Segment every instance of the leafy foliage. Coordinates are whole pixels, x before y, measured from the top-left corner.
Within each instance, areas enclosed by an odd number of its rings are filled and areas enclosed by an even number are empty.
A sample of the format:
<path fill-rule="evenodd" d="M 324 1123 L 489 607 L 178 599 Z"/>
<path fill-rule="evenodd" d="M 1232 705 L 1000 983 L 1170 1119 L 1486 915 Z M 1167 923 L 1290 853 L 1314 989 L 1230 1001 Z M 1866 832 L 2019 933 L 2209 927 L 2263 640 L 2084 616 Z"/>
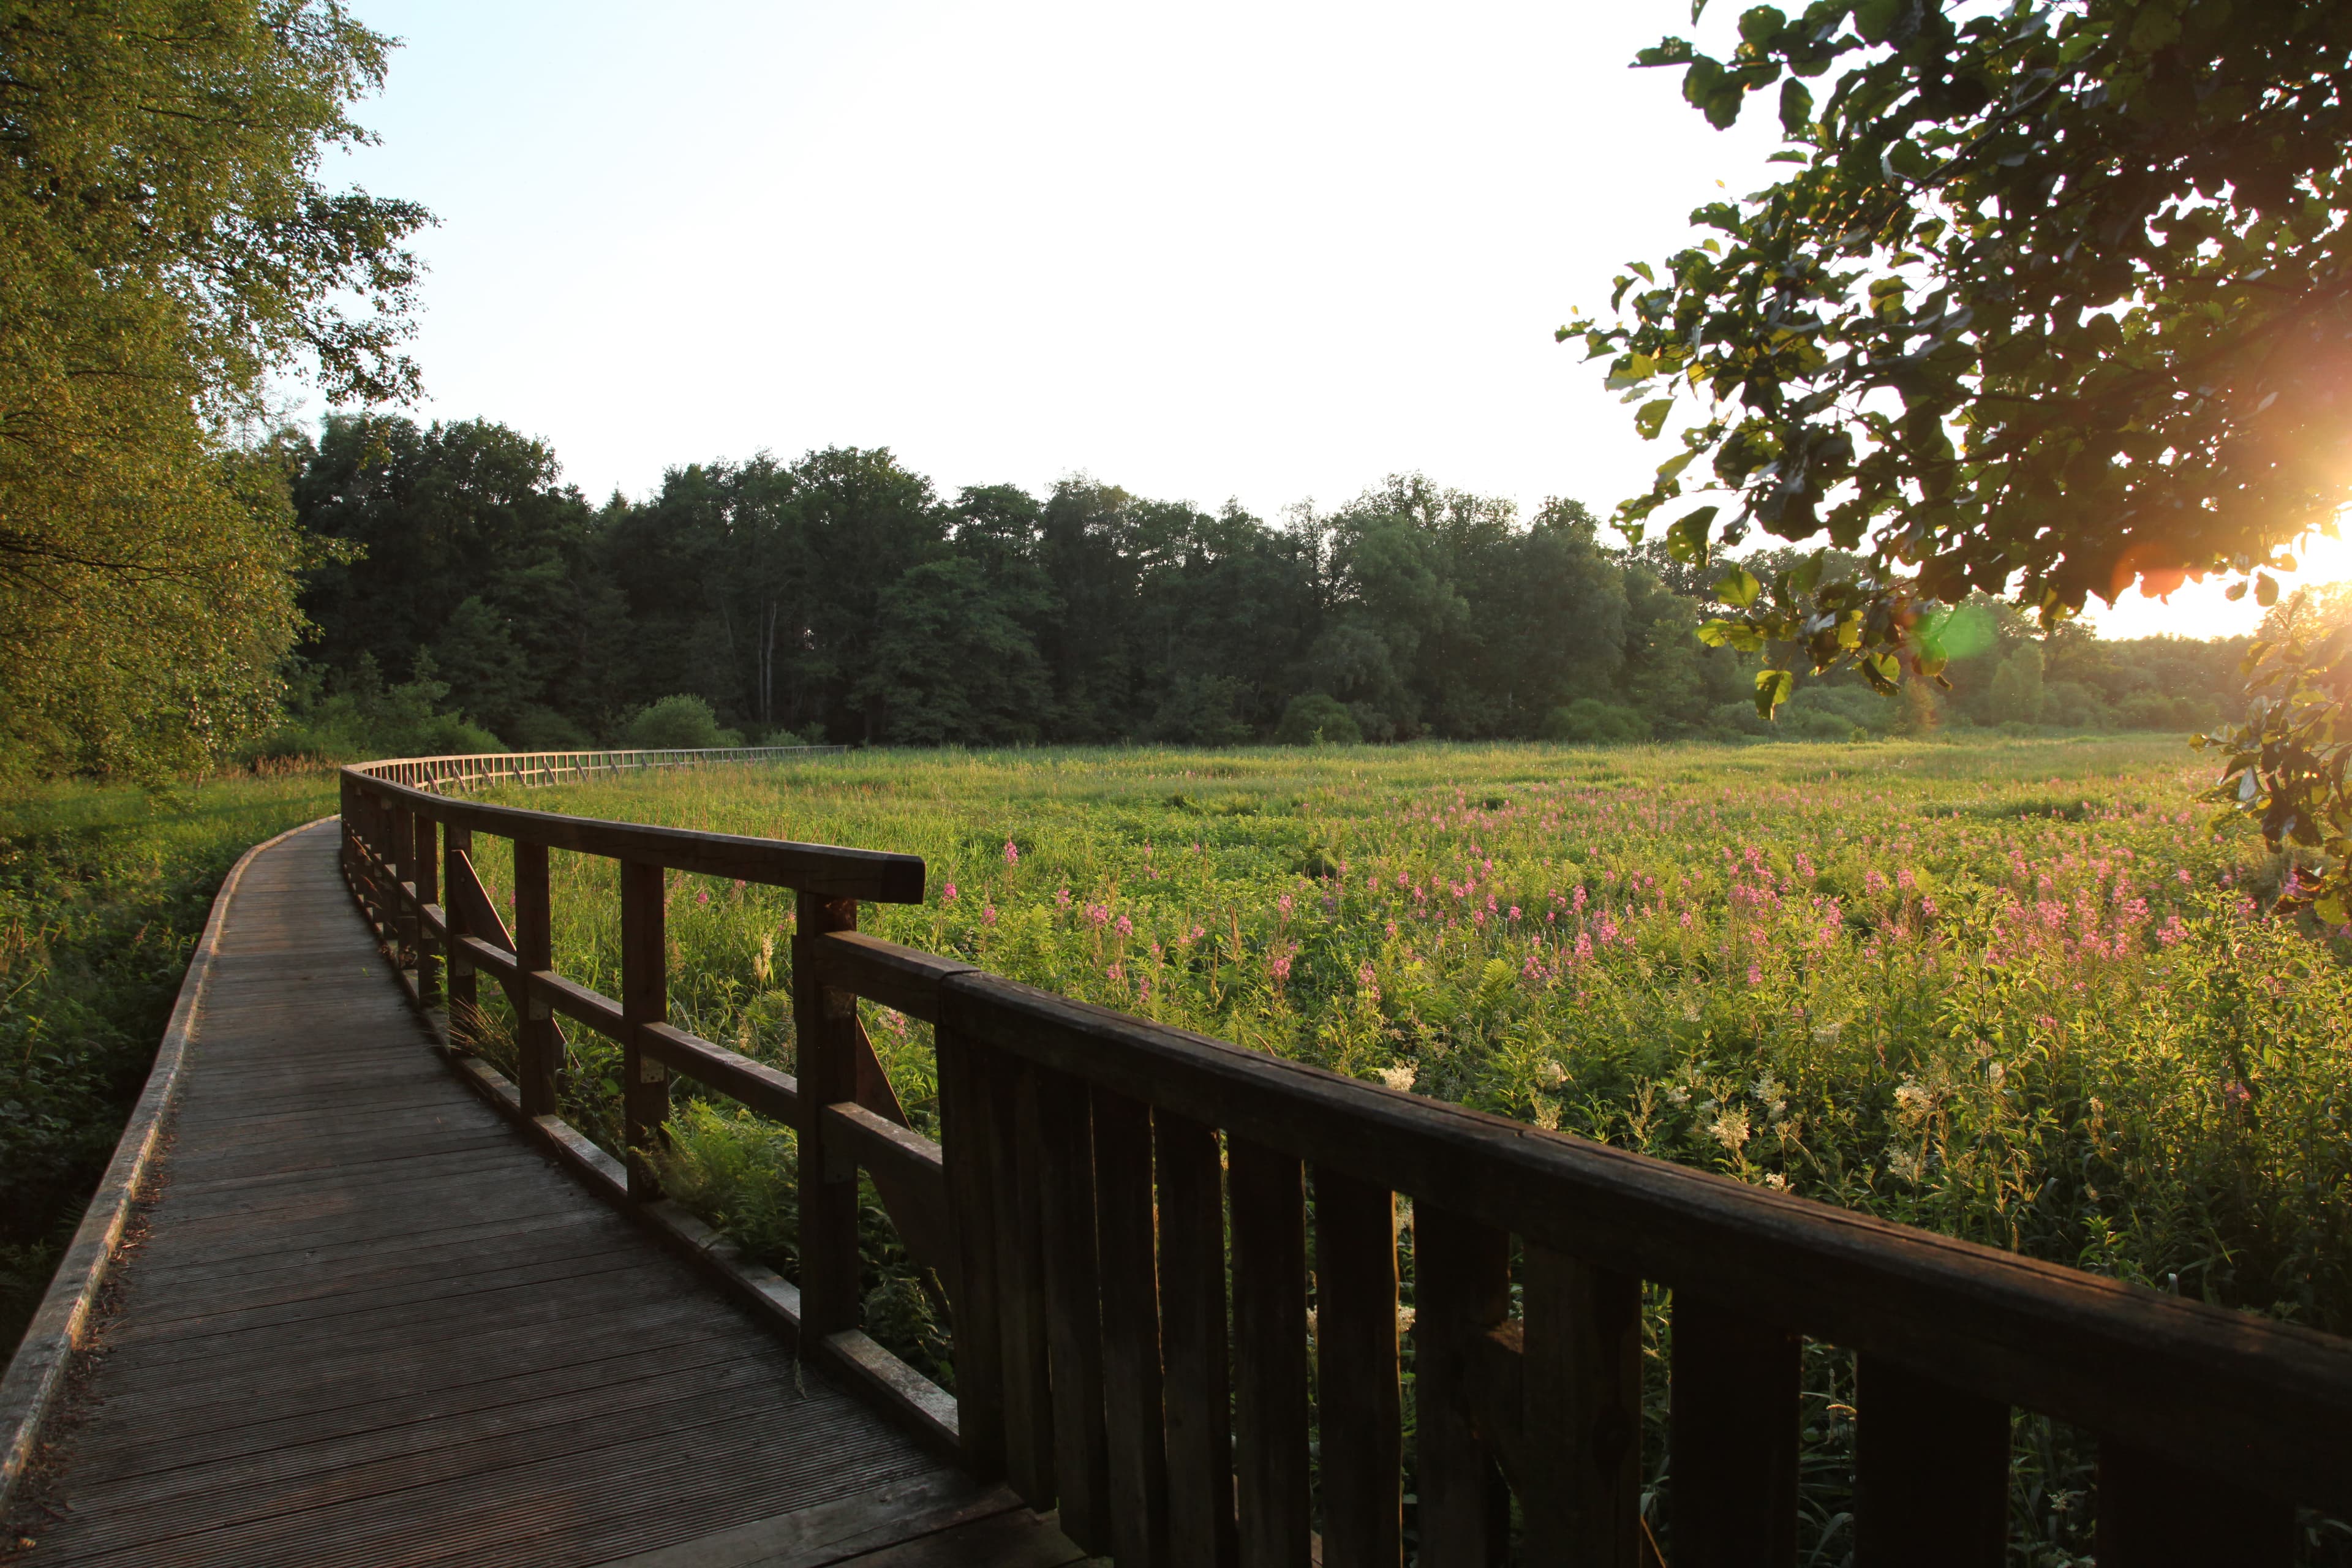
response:
<path fill-rule="evenodd" d="M 1744 11 L 1727 59 L 1670 37 L 1639 63 L 1683 67 L 1685 97 L 1721 127 L 1773 88 L 1791 173 L 1755 196 L 1700 206 L 1693 221 L 1715 234 L 1655 268 L 1638 263 L 1616 285 L 1614 323 L 1582 319 L 1560 330 L 1609 363 L 1645 438 L 1660 438 L 1686 400 L 1693 411 L 1651 489 L 1620 513 L 1639 533 L 1702 475 L 1726 498 L 1681 511 L 1664 526 L 1675 558 L 1697 564 L 1755 531 L 1861 553 L 1845 572 L 1816 551 L 1764 577 L 1732 570 L 1717 640 L 1822 668 L 1850 664 L 1883 690 L 1944 667 L 1928 604 L 2019 588 L 2046 625 L 2134 584 L 2164 592 L 2191 575 L 2250 573 L 2267 604 L 2289 548 L 2352 498 L 2352 405 L 2344 395 L 2352 331 L 2347 146 L 2352 146 L 2352 11 L 2307 0 L 2026 0 L 1993 8 L 1898 0 L 1820 0 L 1794 16 L 1767 5 Z M 1766 711 L 1790 693 L 1783 671 L 1764 669 L 1756 691 Z"/>
<path fill-rule="evenodd" d="M 1640 715 L 1590 732 L 1594 741 L 1750 732 L 1755 656 L 1698 645 L 1691 634 L 1717 605 L 1706 577 L 1652 543 L 1612 550 L 1583 507 L 1563 500 L 1523 518 L 1510 503 L 1398 475 L 1331 511 L 1302 507 L 1273 524 L 1230 506 L 1213 513 L 1075 479 L 1041 498 L 1010 486 L 971 487 L 947 500 L 886 451 L 840 449 L 674 468 L 653 497 L 593 508 L 562 479 L 552 452 L 501 426 L 376 417 L 331 420 L 294 485 L 304 527 L 364 556 L 314 570 L 302 603 L 320 628 L 314 657 L 342 679 L 366 657 L 395 677 L 426 656 L 452 709 L 511 744 L 540 750 L 616 741 L 646 704 L 682 694 L 708 702 L 718 728 L 840 742 L 998 744 L 1145 739 L 1205 746 L 1275 738 L 1294 702 L 1319 695 L 1348 714 L 1326 738 L 1531 738 L 1580 701 Z M 1874 696 L 1851 670 L 1796 681 L 1844 715 L 1826 738 L 1968 722 L 2192 728 L 2224 715 L 2235 655 L 2201 645 L 2119 645 L 2035 630 L 2011 607 L 1988 600 L 1945 631 L 1957 690 L 1898 703 Z M 2048 652 L 2053 700 L 2010 711 L 1986 700 L 1997 659 L 2029 641 Z"/>
<path fill-rule="evenodd" d="M 290 578 L 309 560 L 287 514 L 278 454 L 233 438 L 261 410 L 271 373 L 308 365 L 331 397 L 376 400 L 412 390 L 415 371 L 398 352 L 417 268 L 401 244 L 427 216 L 413 205 L 326 190 L 315 177 L 324 150 L 365 140 L 348 106 L 382 80 L 387 43 L 328 0 L 130 0 L 102 7 L 36 0 L 0 19 L 0 616 L 11 628 L 0 658 L 0 763 L 15 769 L 131 769 L 153 773 L 208 760 L 268 721 L 275 701 L 275 665 L 298 631 Z"/>

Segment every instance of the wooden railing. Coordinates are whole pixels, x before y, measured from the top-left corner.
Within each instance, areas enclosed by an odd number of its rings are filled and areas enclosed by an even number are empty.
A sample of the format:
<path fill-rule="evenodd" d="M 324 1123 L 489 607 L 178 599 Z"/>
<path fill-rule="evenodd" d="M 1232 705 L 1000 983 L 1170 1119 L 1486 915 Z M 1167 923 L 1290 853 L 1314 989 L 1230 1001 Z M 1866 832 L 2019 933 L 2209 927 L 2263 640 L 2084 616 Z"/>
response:
<path fill-rule="evenodd" d="M 360 770 L 372 778 L 444 793 L 469 790 L 504 782 L 534 787 L 629 772 L 734 763 L 778 762 L 846 752 L 845 746 L 765 746 L 704 749 L 649 749 L 459 754 L 383 760 L 362 764 Z"/>
<path fill-rule="evenodd" d="M 909 857 L 575 818 L 440 796 L 352 769 L 344 773 L 345 860 L 362 900 L 415 967 L 419 995 L 463 1000 L 478 972 L 494 975 L 521 1019 L 520 1101 L 543 1125 L 554 1120 L 558 1014 L 621 1043 L 629 1202 L 658 1204 L 651 1151 L 669 1112 L 667 1073 L 684 1073 L 798 1131 L 801 1279 L 790 1310 L 803 1353 L 848 1371 L 987 1479 L 1002 1478 L 1084 1548 L 1129 1564 L 1306 1564 L 1393 1565 L 1404 1560 L 1401 1290 L 1411 1291 L 1419 1560 L 1433 1568 L 1481 1568 L 1502 1560 L 1516 1497 L 1521 1562 L 1620 1568 L 1657 1561 L 1641 1517 L 1643 1281 L 1670 1289 L 1668 1553 L 1675 1568 L 1790 1564 L 1797 1531 L 1801 1341 L 1811 1337 L 1856 1352 L 1854 1544 L 1864 1568 L 2004 1563 L 2013 1408 L 2042 1412 L 2097 1435 L 2100 1568 L 2293 1563 L 2298 1504 L 2352 1515 L 2352 1342 L 1903 1226 L 1317 1069 L 1066 998 L 857 931 L 858 901 L 919 901 L 924 867 Z M 786 887 L 797 893 L 792 973 L 797 1078 L 669 1026 L 663 871 L 669 868 Z M 877 1346 L 859 1327 L 858 1173 L 866 1173 L 912 1256 L 944 1280 L 953 1314 L 953 1401 Z M 556 847 L 620 860 L 623 977 L 617 1002 L 565 981 L 550 968 L 547 853 Z M 935 1025 L 942 1142 L 911 1132 L 857 1021 L 863 997 Z M 516 927 L 507 931 L 472 868 L 477 834 L 513 841 Z M 1412 1274 L 1400 1279 L 1399 1197 L 1411 1199 Z"/>

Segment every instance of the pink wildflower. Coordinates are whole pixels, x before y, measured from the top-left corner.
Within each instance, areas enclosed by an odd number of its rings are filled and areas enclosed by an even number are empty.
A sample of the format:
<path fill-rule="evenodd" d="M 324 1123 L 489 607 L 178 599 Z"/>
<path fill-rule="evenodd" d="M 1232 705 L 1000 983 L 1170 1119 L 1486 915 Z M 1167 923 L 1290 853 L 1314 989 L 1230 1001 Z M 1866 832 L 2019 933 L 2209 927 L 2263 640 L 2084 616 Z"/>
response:
<path fill-rule="evenodd" d="M 708 906 L 710 901 L 709 894 L 707 889 L 698 891 L 697 902 L 698 907 Z"/>
<path fill-rule="evenodd" d="M 1131 935 L 1134 928 L 1131 918 L 1125 914 L 1118 916 L 1115 928 L 1118 934 L 1123 937 Z"/>
<path fill-rule="evenodd" d="M 1751 986 L 1758 986 L 1761 984 L 1762 977 L 1759 965 L 1752 961 L 1747 971 L 1747 983 Z"/>
<path fill-rule="evenodd" d="M 955 883 L 950 882 L 944 885 L 941 895 L 943 902 L 956 902 L 959 898 L 959 890 Z"/>
<path fill-rule="evenodd" d="M 998 915 L 992 902 L 984 902 L 982 916 L 983 925 L 992 927 L 997 923 Z"/>
<path fill-rule="evenodd" d="M 1019 864 L 1020 853 L 1013 840 L 1009 837 L 1003 846 L 1003 856 L 1005 864 L 1009 866 Z"/>

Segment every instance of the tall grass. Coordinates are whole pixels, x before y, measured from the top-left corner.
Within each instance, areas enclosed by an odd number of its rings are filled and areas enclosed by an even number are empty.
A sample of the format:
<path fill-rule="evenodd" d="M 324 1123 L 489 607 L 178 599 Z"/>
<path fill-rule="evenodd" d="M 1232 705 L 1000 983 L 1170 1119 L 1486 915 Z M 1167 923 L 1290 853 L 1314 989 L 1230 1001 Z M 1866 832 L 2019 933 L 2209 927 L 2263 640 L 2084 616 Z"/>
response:
<path fill-rule="evenodd" d="M 1948 1234 L 2339 1332 L 2352 1329 L 2352 1061 L 2345 941 L 2263 914 L 2278 868 L 2248 838 L 2212 838 L 2187 801 L 2204 775 L 2177 742 L 2126 740 L 1582 751 L 1522 746 L 1179 752 L 866 753 L 784 768 L 712 771 L 534 793 L 517 801 L 594 815 L 919 853 L 931 868 L 924 904 L 867 910 L 867 929 L 1035 984 L 1321 1065 Z M 674 1009 L 686 1027 L 789 1067 L 788 900 L 773 891 L 679 876 L 670 896 Z M 671 1158 L 689 1202 L 789 1267 L 789 1229 L 775 1219 L 791 1158 L 782 1135 L 688 1100 Z M 2088 1449 L 2043 1422 L 2021 1430 L 2018 1562 L 2059 1564 L 2087 1553 Z M 558 857 L 558 967 L 610 993 L 619 952 L 610 866 Z M 1832 1563 L 1847 1549 L 1839 1487 L 1851 1363 L 1826 1351 L 1807 1363 L 1823 1455 L 1808 1484 L 1811 1554 Z M 936 1116 L 927 1030 L 888 1010 L 868 1009 L 868 1027 L 919 1126 Z M 909 1270 L 875 1256 L 868 1311 L 895 1314 L 895 1341 L 932 1363 L 940 1331 Z M 575 1111 L 613 1139 L 608 1053 L 582 1043 Z"/>

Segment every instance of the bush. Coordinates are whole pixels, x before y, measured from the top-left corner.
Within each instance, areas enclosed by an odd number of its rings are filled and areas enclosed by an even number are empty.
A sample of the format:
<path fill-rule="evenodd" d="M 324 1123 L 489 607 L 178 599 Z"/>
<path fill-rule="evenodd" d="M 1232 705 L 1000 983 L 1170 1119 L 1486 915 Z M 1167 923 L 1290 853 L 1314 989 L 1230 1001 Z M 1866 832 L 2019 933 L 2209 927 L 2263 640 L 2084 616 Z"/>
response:
<path fill-rule="evenodd" d="M 1586 697 L 1553 710 L 1544 723 L 1545 739 L 1578 744 L 1602 744 L 1633 742 L 1651 738 L 1649 721 L 1634 709 Z"/>
<path fill-rule="evenodd" d="M 1348 708 L 1328 694 L 1318 692 L 1295 697 L 1287 705 L 1277 726 L 1275 738 L 1278 743 L 1290 745 L 1360 744 L 1363 740 L 1362 729 Z"/>
<path fill-rule="evenodd" d="M 706 749 L 742 745 L 740 732 L 721 729 L 709 704 L 698 696 L 677 694 L 661 699 L 642 710 L 625 726 L 622 738 L 628 747 L 651 750 Z"/>
<path fill-rule="evenodd" d="M 529 752 L 551 752 L 591 750 L 593 741 L 578 724 L 551 708 L 534 704 L 525 706 L 514 723 L 514 740 L 518 749 Z"/>
<path fill-rule="evenodd" d="M 419 654 L 413 680 L 386 689 L 373 658 L 363 654 L 352 672 L 336 677 L 331 692 L 319 670 L 298 666 L 291 673 L 288 721 L 254 748 L 247 762 L 303 757 L 333 762 L 503 752 L 506 748 L 496 735 L 441 708 L 450 688 L 437 678 L 429 655 Z"/>

